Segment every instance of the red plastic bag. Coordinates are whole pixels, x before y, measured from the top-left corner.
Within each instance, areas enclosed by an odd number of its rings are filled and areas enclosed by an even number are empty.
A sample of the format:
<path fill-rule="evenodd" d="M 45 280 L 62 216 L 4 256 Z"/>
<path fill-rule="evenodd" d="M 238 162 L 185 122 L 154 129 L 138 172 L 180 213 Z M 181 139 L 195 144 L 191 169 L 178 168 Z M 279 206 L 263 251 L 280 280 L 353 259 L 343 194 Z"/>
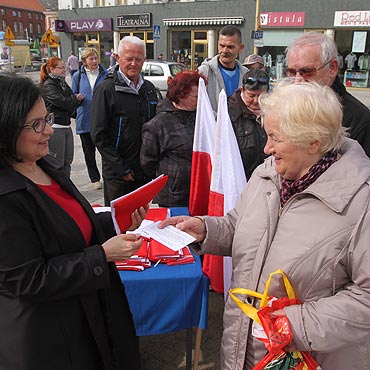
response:
<path fill-rule="evenodd" d="M 259 319 L 260 317 L 261 324 L 267 337 L 266 341 L 264 340 L 265 345 L 269 352 L 273 354 L 278 354 L 292 341 L 293 337 L 290 326 L 289 322 L 286 316 L 273 316 L 272 313 L 277 310 L 290 305 L 295 304 L 300 304 L 299 300 L 295 298 L 291 299 L 285 297 L 271 301 L 271 306 L 266 306 L 261 309 L 257 312 Z"/>
<path fill-rule="evenodd" d="M 265 290 L 263 294 L 242 288 L 235 288 L 230 290 L 229 294 L 241 310 L 249 317 L 254 320 L 252 331 L 254 336 L 263 341 L 269 353 L 252 369 L 255 370 L 287 370 L 291 369 L 298 370 L 322 370 L 318 364 L 309 353 L 297 351 L 293 352 L 285 352 L 284 349 L 293 339 L 293 337 L 288 319 L 285 315 L 281 316 L 273 315 L 272 313 L 285 307 L 301 303 L 296 297 L 292 286 L 283 271 L 279 269 L 271 274 L 266 284 Z M 268 295 L 269 286 L 274 275 L 281 275 L 283 279 L 287 294 L 287 297 L 277 299 Z M 259 310 L 252 305 L 241 299 L 236 296 L 238 294 L 250 296 L 261 300 Z"/>
<path fill-rule="evenodd" d="M 276 355 L 269 353 L 255 366 L 254 366 L 252 370 L 288 370 L 292 369 L 297 370 L 323 370 L 314 359 L 311 355 L 306 352 L 285 352 L 283 351 Z"/>

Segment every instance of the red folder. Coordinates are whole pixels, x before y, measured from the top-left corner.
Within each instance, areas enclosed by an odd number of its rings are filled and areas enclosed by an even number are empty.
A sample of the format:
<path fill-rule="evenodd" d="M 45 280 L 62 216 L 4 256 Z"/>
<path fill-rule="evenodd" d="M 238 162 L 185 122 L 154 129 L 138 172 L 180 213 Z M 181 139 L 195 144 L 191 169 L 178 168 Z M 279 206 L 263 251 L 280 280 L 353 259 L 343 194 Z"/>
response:
<path fill-rule="evenodd" d="M 163 244 L 153 239 L 150 240 L 149 253 L 149 259 L 154 262 L 160 260 L 163 262 L 167 261 L 168 259 L 172 259 L 181 257 L 182 255 L 181 251 L 175 251 L 167 247 Z"/>
<path fill-rule="evenodd" d="M 155 221 L 153 222 L 165 220 L 167 217 L 168 212 L 168 208 L 158 207 L 160 208 L 150 208 L 147 213 L 145 219 L 148 220 Z"/>
<path fill-rule="evenodd" d="M 141 207 L 146 207 L 149 202 L 158 194 L 165 185 L 167 181 L 168 177 L 167 175 L 160 175 L 160 176 L 132 192 L 116 199 L 111 202 L 111 212 L 113 220 L 117 234 L 125 232 L 131 224 L 131 215 L 133 211 Z"/>
<path fill-rule="evenodd" d="M 164 245 L 153 239 L 150 239 L 149 253 L 148 258 L 153 262 L 167 263 L 167 265 L 185 264 L 194 262 L 194 258 L 188 246 L 183 248 L 178 251 L 174 251 Z"/>

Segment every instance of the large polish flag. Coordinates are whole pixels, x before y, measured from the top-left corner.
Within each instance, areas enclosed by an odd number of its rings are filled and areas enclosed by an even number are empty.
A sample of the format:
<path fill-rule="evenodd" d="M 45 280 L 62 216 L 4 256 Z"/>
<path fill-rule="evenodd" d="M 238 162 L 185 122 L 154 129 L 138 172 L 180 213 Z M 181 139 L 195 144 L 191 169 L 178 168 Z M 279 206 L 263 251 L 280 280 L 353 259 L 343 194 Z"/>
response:
<path fill-rule="evenodd" d="M 198 94 L 197 109 L 193 147 L 191 178 L 189 204 L 189 211 L 190 215 L 206 215 L 208 211 L 208 203 L 211 179 L 212 167 L 212 159 L 214 148 L 214 144 L 216 128 L 216 122 L 210 101 L 205 86 L 204 80 L 201 78 L 199 79 Z"/>
<path fill-rule="evenodd" d="M 189 209 L 190 215 L 213 215 L 222 216 L 235 206 L 236 200 L 246 183 L 244 171 L 235 135 L 228 114 L 226 92 L 220 92 L 217 122 L 217 136 L 216 132 L 216 122 L 203 79 L 199 79 L 197 111 L 193 149 Z M 231 257 L 205 255 L 203 261 L 203 271 L 210 279 L 212 289 L 220 293 L 227 292 L 231 281 Z"/>
<path fill-rule="evenodd" d="M 221 216 L 226 215 L 231 209 L 235 207 L 237 200 L 247 183 L 243 165 L 238 145 L 232 125 L 228 114 L 227 99 L 226 93 L 223 89 L 219 94 L 215 143 L 212 165 L 212 172 L 209 201 L 208 210 L 208 215 Z M 230 287 L 232 270 L 232 261 L 231 257 L 227 257 L 208 255 L 203 262 L 203 270 L 210 278 L 212 289 L 218 292 L 224 292 L 226 295 Z"/>

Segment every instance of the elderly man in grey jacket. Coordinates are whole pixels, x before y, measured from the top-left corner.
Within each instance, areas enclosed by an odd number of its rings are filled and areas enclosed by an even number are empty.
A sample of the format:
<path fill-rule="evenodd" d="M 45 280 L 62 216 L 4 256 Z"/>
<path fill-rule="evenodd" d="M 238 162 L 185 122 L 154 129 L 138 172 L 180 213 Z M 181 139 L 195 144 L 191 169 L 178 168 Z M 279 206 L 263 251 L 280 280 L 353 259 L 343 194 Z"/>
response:
<path fill-rule="evenodd" d="M 218 96 L 223 88 L 228 96 L 231 96 L 235 90 L 241 86 L 243 75 L 247 72 L 247 68 L 242 65 L 237 59 L 238 55 L 244 48 L 240 30 L 234 26 L 225 26 L 220 32 L 218 42 L 218 55 L 210 59 L 205 60 L 197 70 L 208 78 L 207 92 L 209 96 L 212 107 L 215 112 L 217 111 L 218 103 Z"/>

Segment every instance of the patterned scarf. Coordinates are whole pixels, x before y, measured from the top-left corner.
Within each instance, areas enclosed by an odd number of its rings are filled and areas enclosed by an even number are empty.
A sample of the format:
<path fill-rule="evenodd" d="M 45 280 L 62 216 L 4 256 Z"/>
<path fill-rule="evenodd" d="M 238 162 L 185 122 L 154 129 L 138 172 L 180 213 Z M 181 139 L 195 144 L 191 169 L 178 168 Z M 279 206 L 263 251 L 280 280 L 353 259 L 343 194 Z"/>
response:
<path fill-rule="evenodd" d="M 312 166 L 306 174 L 297 180 L 289 180 L 283 179 L 281 186 L 280 195 L 281 207 L 283 207 L 288 200 L 295 194 L 303 191 L 309 186 L 316 181 L 316 179 L 324 173 L 337 159 L 337 153 L 326 153 L 317 163 Z"/>
<path fill-rule="evenodd" d="M 67 86 L 67 84 L 65 80 L 65 77 L 56 75 L 52 73 L 49 73 L 49 77 L 55 80 L 58 80 L 61 87 L 63 91 L 65 91 Z"/>

